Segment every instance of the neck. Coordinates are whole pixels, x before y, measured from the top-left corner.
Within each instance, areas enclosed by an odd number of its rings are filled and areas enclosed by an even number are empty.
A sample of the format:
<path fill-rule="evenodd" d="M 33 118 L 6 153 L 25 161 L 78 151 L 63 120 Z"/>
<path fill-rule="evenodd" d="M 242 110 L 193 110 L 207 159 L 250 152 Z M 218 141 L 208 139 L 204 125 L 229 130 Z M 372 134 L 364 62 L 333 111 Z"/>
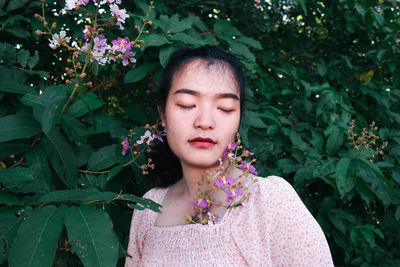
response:
<path fill-rule="evenodd" d="M 182 169 L 183 177 L 180 182 L 181 183 L 182 195 L 186 198 L 192 199 L 196 197 L 199 193 L 198 188 L 199 190 L 199 185 L 202 181 L 202 176 L 206 174 L 207 171 L 214 172 L 215 172 L 218 167 L 217 165 L 216 167 L 204 168 L 185 165 L 186 164 L 181 163 Z M 225 160 L 224 159 L 223 166 L 228 167 L 229 163 L 229 161 Z M 230 165 L 227 171 L 232 167 Z M 209 186 L 210 188 L 208 189 L 211 189 L 211 185 Z"/>

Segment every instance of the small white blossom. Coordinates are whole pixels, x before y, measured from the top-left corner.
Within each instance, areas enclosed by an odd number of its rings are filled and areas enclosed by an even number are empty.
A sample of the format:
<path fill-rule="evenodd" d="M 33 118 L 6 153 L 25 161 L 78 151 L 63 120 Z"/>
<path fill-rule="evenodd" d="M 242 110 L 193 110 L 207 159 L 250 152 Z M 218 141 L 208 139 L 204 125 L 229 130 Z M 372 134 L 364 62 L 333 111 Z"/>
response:
<path fill-rule="evenodd" d="M 117 18 L 117 25 L 119 25 L 121 30 L 125 29 L 124 28 L 122 25 L 122 23 L 125 23 L 125 19 L 129 17 L 129 15 L 127 14 L 125 9 L 119 9 L 118 5 L 114 4 L 111 4 L 110 7 L 111 14 Z"/>
<path fill-rule="evenodd" d="M 150 143 L 154 138 L 151 132 L 152 131 L 147 130 L 143 136 L 141 136 L 141 139 L 137 141 L 137 144 L 147 143 L 148 146 Z"/>
<path fill-rule="evenodd" d="M 52 48 L 56 48 L 63 42 L 69 43 L 71 38 L 72 37 L 66 37 L 66 32 L 61 30 L 59 34 L 54 34 L 51 40 L 50 41 L 49 46 Z"/>

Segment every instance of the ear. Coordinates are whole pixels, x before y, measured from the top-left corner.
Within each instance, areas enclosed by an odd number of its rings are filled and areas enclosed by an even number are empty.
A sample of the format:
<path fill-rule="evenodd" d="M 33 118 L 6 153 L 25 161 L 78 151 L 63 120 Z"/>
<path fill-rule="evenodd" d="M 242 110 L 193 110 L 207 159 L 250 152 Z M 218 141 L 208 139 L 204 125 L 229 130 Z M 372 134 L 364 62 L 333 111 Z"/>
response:
<path fill-rule="evenodd" d="M 157 105 L 157 107 L 159 114 L 161 122 L 162 127 L 165 127 L 165 112 L 160 105 Z"/>

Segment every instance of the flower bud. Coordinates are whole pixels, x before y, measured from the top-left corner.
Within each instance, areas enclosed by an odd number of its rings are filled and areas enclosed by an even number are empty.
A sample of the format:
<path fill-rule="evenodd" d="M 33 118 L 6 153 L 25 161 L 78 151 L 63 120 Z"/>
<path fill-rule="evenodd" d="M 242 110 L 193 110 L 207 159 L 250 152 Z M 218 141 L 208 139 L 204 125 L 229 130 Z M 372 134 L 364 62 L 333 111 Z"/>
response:
<path fill-rule="evenodd" d="M 84 72 L 80 74 L 80 78 L 84 78 L 86 76 L 86 72 L 85 74 Z"/>
<path fill-rule="evenodd" d="M 43 23 L 44 27 L 47 27 L 48 25 L 48 24 L 45 20 Z"/>
<path fill-rule="evenodd" d="M 67 85 L 72 83 L 73 82 L 68 79 L 66 79 L 65 84 L 67 84 Z"/>
<path fill-rule="evenodd" d="M 56 22 L 53 22 L 51 28 L 51 29 L 55 29 L 56 27 Z"/>
<path fill-rule="evenodd" d="M 149 31 L 147 30 L 143 32 L 146 34 L 149 34 Z"/>
<path fill-rule="evenodd" d="M 67 60 L 67 63 L 71 63 L 72 61 L 69 57 Z"/>
<path fill-rule="evenodd" d="M 152 21 L 150 19 L 147 23 L 150 25 L 152 25 Z"/>
<path fill-rule="evenodd" d="M 140 48 L 140 46 L 141 45 L 137 44 L 133 47 L 138 48 Z"/>
<path fill-rule="evenodd" d="M 138 25 L 134 25 L 136 26 L 133 28 L 138 29 L 139 29 L 139 26 Z"/>
<path fill-rule="evenodd" d="M 38 30 L 36 30 L 35 33 L 37 35 L 41 35 L 42 33 L 42 31 Z"/>
<path fill-rule="evenodd" d="M 87 85 L 91 88 L 93 84 L 91 83 L 93 82 L 88 82 Z"/>

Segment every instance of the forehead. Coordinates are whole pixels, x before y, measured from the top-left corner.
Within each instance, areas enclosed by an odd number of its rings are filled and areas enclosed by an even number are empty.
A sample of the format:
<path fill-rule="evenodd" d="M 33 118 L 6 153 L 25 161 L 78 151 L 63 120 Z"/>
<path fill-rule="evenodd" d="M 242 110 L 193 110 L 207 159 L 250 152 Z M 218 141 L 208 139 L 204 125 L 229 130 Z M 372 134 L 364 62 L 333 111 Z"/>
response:
<path fill-rule="evenodd" d="M 183 89 L 188 89 L 197 91 L 201 94 L 207 94 L 234 93 L 239 97 L 240 94 L 237 82 L 229 64 L 222 61 L 209 62 L 201 59 L 196 59 L 185 64 L 174 74 L 171 85 L 170 92 L 168 93 L 173 94 L 176 90 Z"/>

